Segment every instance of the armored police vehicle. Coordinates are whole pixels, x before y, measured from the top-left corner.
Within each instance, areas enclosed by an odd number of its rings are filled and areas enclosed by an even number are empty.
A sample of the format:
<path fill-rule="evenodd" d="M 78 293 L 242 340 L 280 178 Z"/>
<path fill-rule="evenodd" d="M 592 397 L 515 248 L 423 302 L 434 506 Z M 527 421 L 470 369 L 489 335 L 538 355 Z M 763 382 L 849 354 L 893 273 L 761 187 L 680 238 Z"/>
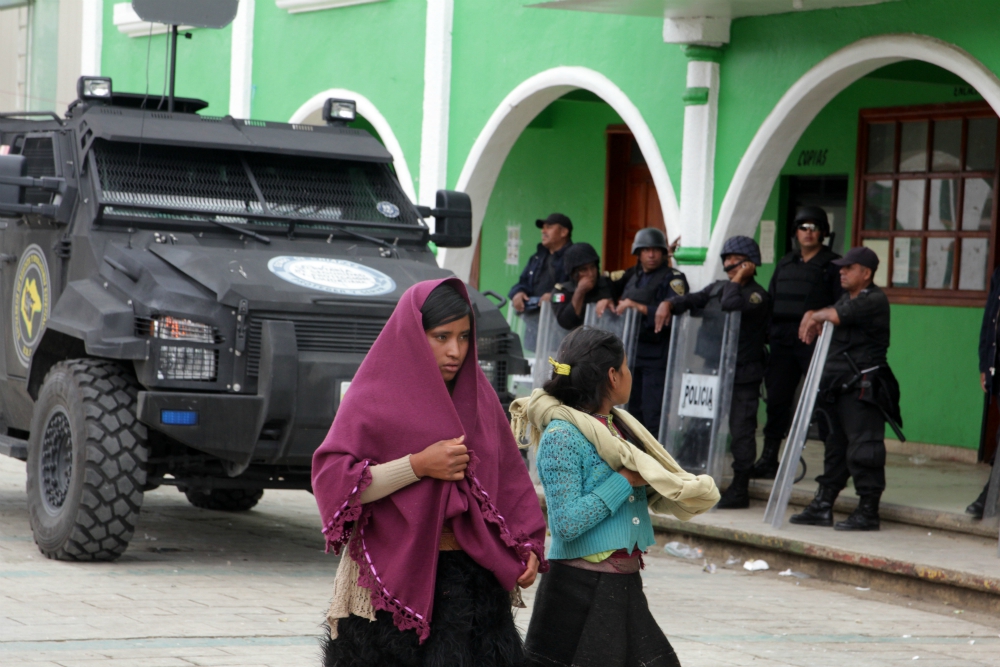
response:
<path fill-rule="evenodd" d="M 161 485 L 175 485 L 198 508 L 249 510 L 268 488 L 309 489 L 311 456 L 326 434 L 352 377 L 404 291 L 414 282 L 451 275 L 437 266 L 429 243 L 461 248 L 471 244 L 471 206 L 466 194 L 440 190 L 435 210 L 413 205 L 402 191 L 386 149 L 369 133 L 345 125 L 354 115 L 351 100 L 328 100 L 324 114 L 328 126 L 295 125 L 197 114 L 208 105 L 195 99 L 172 98 L 173 111 L 156 110 L 158 98 L 114 92 L 110 78 L 80 78 L 78 97 L 65 114 L 0 114 L 0 312 L 6 314 L 0 336 L 0 451 L 27 462 L 27 495 L 34 538 L 42 552 L 53 559 L 113 560 L 128 547 L 145 492 Z M 504 403 L 508 401 L 506 375 L 527 371 L 520 344 L 493 302 L 473 290 L 480 362 Z M 432 234 L 423 218 L 434 215 L 438 233 Z"/>

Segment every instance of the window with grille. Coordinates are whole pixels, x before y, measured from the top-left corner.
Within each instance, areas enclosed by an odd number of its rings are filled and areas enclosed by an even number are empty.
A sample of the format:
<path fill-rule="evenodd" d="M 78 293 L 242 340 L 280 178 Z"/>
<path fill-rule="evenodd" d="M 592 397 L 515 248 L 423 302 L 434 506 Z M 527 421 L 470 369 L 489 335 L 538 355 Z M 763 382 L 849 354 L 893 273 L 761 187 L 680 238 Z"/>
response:
<path fill-rule="evenodd" d="M 996 217 L 998 117 L 987 103 L 863 110 L 860 115 L 854 239 L 878 253 L 880 266 L 876 281 L 896 303 L 910 303 L 982 305 L 996 254 L 994 235 Z"/>

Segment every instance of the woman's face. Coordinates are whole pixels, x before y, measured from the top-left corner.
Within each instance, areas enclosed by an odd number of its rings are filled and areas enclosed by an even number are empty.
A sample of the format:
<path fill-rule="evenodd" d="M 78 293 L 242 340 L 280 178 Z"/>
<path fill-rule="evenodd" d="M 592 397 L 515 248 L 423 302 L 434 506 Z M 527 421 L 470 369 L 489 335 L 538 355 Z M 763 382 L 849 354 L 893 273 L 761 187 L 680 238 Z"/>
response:
<path fill-rule="evenodd" d="M 612 404 L 617 405 L 627 404 L 630 397 L 632 385 L 632 376 L 627 364 L 627 358 L 624 358 L 620 368 L 612 372 L 610 385 Z"/>
<path fill-rule="evenodd" d="M 460 319 L 425 331 L 426 336 L 442 377 L 447 382 L 453 381 L 464 362 L 469 349 L 469 341 L 471 334 L 471 325 L 469 315 Z"/>

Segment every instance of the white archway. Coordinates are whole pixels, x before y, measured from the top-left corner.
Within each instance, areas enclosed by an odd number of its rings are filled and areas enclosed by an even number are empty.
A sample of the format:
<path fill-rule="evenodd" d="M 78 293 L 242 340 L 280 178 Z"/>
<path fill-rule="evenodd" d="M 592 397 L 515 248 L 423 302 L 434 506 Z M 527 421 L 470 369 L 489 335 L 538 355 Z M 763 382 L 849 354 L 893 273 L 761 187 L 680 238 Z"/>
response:
<path fill-rule="evenodd" d="M 953 45 L 931 37 L 919 35 L 884 35 L 860 40 L 833 53 L 804 74 L 782 97 L 760 127 L 739 164 L 720 208 L 718 219 L 712 234 L 705 264 L 698 276 L 700 285 L 721 274 L 721 260 L 718 256 L 726 237 L 737 234 L 752 236 L 780 171 L 802 134 L 820 111 L 838 94 L 855 81 L 878 68 L 904 60 L 921 60 L 953 72 L 975 88 L 996 111 L 1000 114 L 1000 79 L 967 52 Z"/>
<path fill-rule="evenodd" d="M 585 89 L 599 96 L 614 109 L 631 130 L 645 158 L 660 200 L 664 221 L 668 231 L 680 220 L 677 199 L 655 138 L 638 109 L 619 87 L 604 75 L 588 68 L 564 66 L 550 69 L 535 75 L 518 85 L 498 106 L 473 144 L 455 188 L 469 194 L 473 204 L 473 238 L 478 238 L 493 188 L 508 154 L 527 125 L 550 104 L 567 93 L 577 89 Z M 438 256 L 439 263 L 464 279 L 468 279 L 473 260 L 474 247 L 459 249 L 441 249 Z"/>
<path fill-rule="evenodd" d="M 362 94 L 347 89 L 333 88 L 316 94 L 295 111 L 288 123 L 301 123 L 312 114 L 321 110 L 326 99 L 331 98 L 351 99 L 355 101 L 357 113 L 368 121 L 379 135 L 385 147 L 393 157 L 396 173 L 404 192 L 411 201 L 416 202 L 416 193 L 412 177 L 400 145 L 387 120 L 370 100 Z"/>

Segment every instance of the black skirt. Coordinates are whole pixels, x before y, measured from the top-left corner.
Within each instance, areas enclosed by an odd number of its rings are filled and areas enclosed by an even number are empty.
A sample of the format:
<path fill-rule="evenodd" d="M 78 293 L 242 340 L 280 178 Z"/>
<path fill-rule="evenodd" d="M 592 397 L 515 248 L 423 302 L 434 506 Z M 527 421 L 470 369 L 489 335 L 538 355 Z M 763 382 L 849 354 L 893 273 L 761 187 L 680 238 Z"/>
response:
<path fill-rule="evenodd" d="M 680 663 L 668 640 L 650 613 L 639 573 L 624 574 L 589 571 L 551 561 L 551 570 L 543 575 L 535 597 L 534 608 L 525 643 L 528 665 L 535 667 L 678 667 Z"/>
<path fill-rule="evenodd" d="M 324 646 L 324 667 L 522 667 L 524 663 L 523 642 L 514 624 L 510 594 L 504 590 L 493 574 L 479 565 L 463 551 L 440 552 L 437 570 L 433 614 L 430 636 L 421 646 L 415 630 L 401 631 L 394 626 L 391 612 L 377 611 L 375 622 L 354 615 L 338 621 L 338 638 L 331 640 L 328 633 Z"/>

